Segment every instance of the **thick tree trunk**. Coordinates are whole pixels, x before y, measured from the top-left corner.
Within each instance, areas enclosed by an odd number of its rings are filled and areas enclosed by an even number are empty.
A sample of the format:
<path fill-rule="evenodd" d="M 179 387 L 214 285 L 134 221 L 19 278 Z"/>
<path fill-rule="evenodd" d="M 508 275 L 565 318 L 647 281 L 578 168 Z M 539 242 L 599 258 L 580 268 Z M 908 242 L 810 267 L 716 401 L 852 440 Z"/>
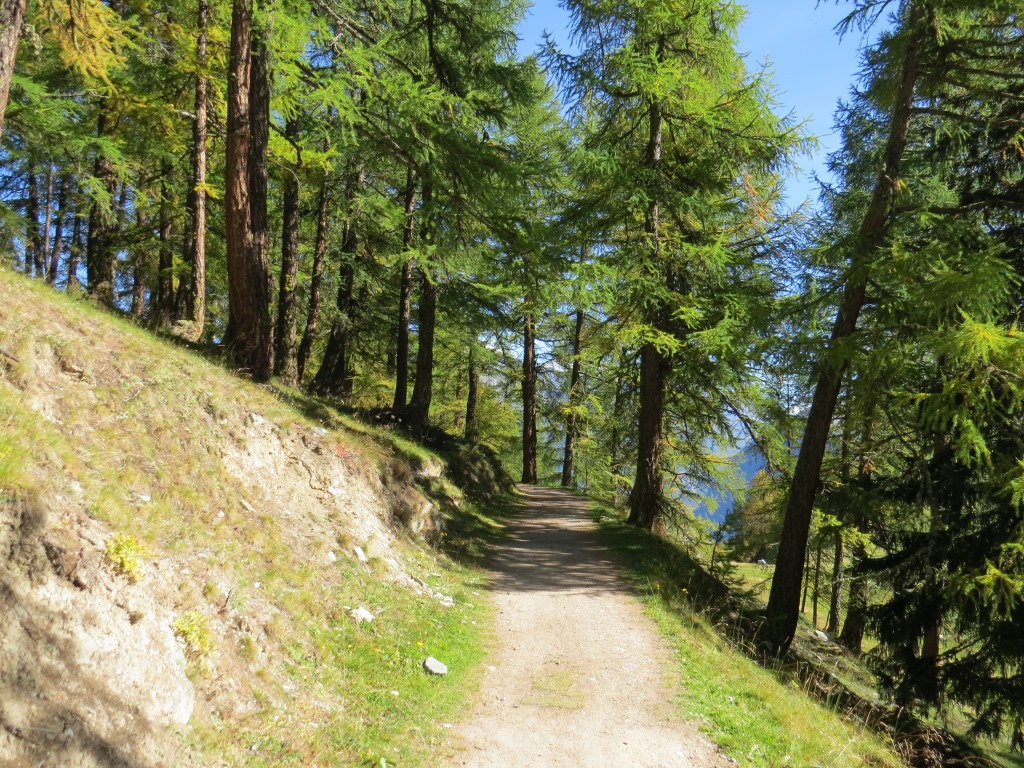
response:
<path fill-rule="evenodd" d="M 226 192 L 225 199 L 229 313 L 225 344 L 237 364 L 249 370 L 257 381 L 269 380 L 272 370 L 272 328 L 270 314 L 269 277 L 265 250 L 265 231 L 254 232 L 253 221 L 266 220 L 265 212 L 254 211 L 260 204 L 252 199 L 254 190 L 259 195 L 258 185 L 251 180 L 254 166 L 261 165 L 254 157 L 267 148 L 252 137 L 253 122 L 258 122 L 259 102 L 250 104 L 250 69 L 254 74 L 262 68 L 252 60 L 252 8 L 250 0 L 233 0 L 229 68 L 226 155 Z M 265 207 L 265 186 L 262 200 Z"/>
<path fill-rule="evenodd" d="M 423 427 L 427 425 L 433 390 L 433 366 L 436 311 L 437 287 L 430 267 L 425 265 L 420 270 L 420 297 L 418 311 L 418 336 L 414 388 L 407 410 L 410 422 L 415 426 Z M 429 217 L 429 210 L 432 198 L 432 185 L 425 180 L 422 190 L 422 206 L 424 213 L 421 229 L 421 237 L 425 250 L 429 250 L 433 243 L 433 230 Z"/>
<path fill-rule="evenodd" d="M 630 512 L 627 523 L 652 531 L 660 524 L 663 513 L 663 479 L 660 467 L 666 365 L 662 355 L 653 344 L 647 343 L 641 349 L 640 388 L 640 408 L 636 478 L 629 498 Z"/>
<path fill-rule="evenodd" d="M 468 388 L 466 406 L 464 438 L 468 441 L 474 441 L 478 439 L 479 435 L 478 407 L 480 378 L 480 374 L 475 355 L 475 348 L 471 343 L 469 351 L 468 376 Z"/>
<path fill-rule="evenodd" d="M 18 45 L 23 26 L 24 16 L 27 5 L 27 0 L 0 0 L 0 137 L 2 137 L 4 118 L 8 101 L 10 84 L 14 69 Z"/>
<path fill-rule="evenodd" d="M 787 650 L 795 634 L 798 618 L 799 590 L 812 510 L 818 488 L 820 471 L 835 407 L 841 385 L 844 365 L 822 358 L 818 363 L 818 379 L 807 420 L 800 451 L 791 484 L 762 637 L 779 656 Z M 886 234 L 889 214 L 896 193 L 901 163 L 909 132 L 911 112 L 918 75 L 921 30 L 919 5 L 914 3 L 908 21 L 910 38 L 906 47 L 882 167 L 869 205 L 861 225 L 840 307 L 832 331 L 829 349 L 836 350 L 842 340 L 854 333 L 865 298 L 868 279 L 866 262 L 869 256 L 881 246 Z"/>
<path fill-rule="evenodd" d="M 306 324 L 297 355 L 297 378 L 299 382 L 303 380 L 306 368 L 317 334 L 322 307 L 322 284 L 326 252 L 328 219 L 328 180 L 325 176 L 321 186 L 318 209 L 317 227 L 314 251 L 308 310 Z"/>
<path fill-rule="evenodd" d="M 536 387 L 535 334 L 535 320 L 531 312 L 527 311 L 524 317 L 524 342 L 522 368 L 522 404 L 523 410 L 522 443 L 523 462 L 521 483 L 534 485 L 538 482 L 537 469 Z"/>
<path fill-rule="evenodd" d="M 663 483 L 660 466 L 666 376 L 670 363 L 653 343 L 647 342 L 641 348 L 640 387 L 640 404 L 636 477 L 630 496 L 629 524 L 650 530 L 660 527 L 664 510 Z M 662 161 L 663 120 L 660 105 L 656 102 L 649 107 L 649 137 L 646 153 L 646 166 L 655 171 Z M 645 229 L 652 253 L 652 262 L 657 264 L 660 251 L 659 201 L 653 199 L 649 204 Z M 664 311 L 658 307 L 654 312 L 657 320 Z"/>
<path fill-rule="evenodd" d="M 349 215 L 342 244 L 342 254 L 336 303 L 337 317 L 332 326 L 321 365 L 311 384 L 312 390 L 318 394 L 346 398 L 352 393 L 353 374 L 350 364 L 351 341 L 354 309 L 353 299 L 355 264 L 358 256 L 361 215 L 359 200 L 360 191 L 365 182 L 365 169 L 359 165 L 352 176 L 347 193 Z"/>
<path fill-rule="evenodd" d="M 399 306 L 397 324 L 397 345 L 395 365 L 396 386 L 393 409 L 400 410 L 405 407 L 408 395 L 409 355 L 413 263 L 412 257 L 407 256 L 402 266 L 399 290 Z M 416 175 L 415 170 L 411 164 L 407 167 L 407 176 L 405 192 L 405 224 L 403 232 L 403 252 L 408 254 L 412 247 L 415 235 L 415 205 Z"/>
<path fill-rule="evenodd" d="M 298 384 L 298 374 L 296 354 L 296 322 L 297 308 L 295 291 L 298 267 L 299 193 L 298 168 L 284 168 L 284 183 L 282 213 L 282 232 L 281 257 L 276 338 L 275 373 L 287 387 Z M 293 117 L 286 122 L 285 135 L 293 144 L 297 142 L 299 133 L 297 119 Z"/>
<path fill-rule="evenodd" d="M 561 486 L 570 488 L 574 482 L 574 458 L 579 419 L 577 409 L 579 403 L 581 372 L 581 358 L 582 334 L 584 323 L 584 313 L 581 306 L 576 312 L 574 333 L 572 343 L 572 360 L 568 400 L 569 412 L 566 418 L 566 429 L 562 467 Z"/>
<path fill-rule="evenodd" d="M 423 427 L 427 425 L 433 390 L 433 366 L 436 314 L 437 287 L 433 279 L 429 268 L 422 268 L 420 272 L 420 295 L 418 311 L 418 346 L 414 387 L 408 408 L 410 422 L 415 426 Z"/>

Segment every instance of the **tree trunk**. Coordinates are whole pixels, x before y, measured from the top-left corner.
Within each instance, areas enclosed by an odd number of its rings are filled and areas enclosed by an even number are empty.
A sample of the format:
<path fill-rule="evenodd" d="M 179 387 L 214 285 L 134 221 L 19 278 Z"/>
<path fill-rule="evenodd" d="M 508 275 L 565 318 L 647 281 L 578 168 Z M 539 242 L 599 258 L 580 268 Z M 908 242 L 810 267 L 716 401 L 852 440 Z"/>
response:
<path fill-rule="evenodd" d="M 44 206 L 45 212 L 42 230 L 42 241 L 38 257 L 38 263 L 39 277 L 48 280 L 49 270 L 50 236 L 53 215 L 53 176 L 54 168 L 52 163 L 47 162 L 47 188 Z"/>
<path fill-rule="evenodd" d="M 845 366 L 821 358 L 816 386 L 791 484 L 768 605 L 763 636 L 776 654 L 781 655 L 787 650 L 795 634 L 798 618 L 799 591 L 812 511 L 818 488 L 820 471 Z M 855 331 L 859 314 L 864 304 L 868 279 L 866 259 L 882 245 L 886 234 L 889 212 L 895 197 L 901 163 L 909 131 L 911 112 L 919 69 L 918 62 L 921 38 L 920 6 L 913 3 L 908 21 L 910 38 L 906 47 L 882 167 L 876 182 L 872 198 L 861 224 L 858 241 L 854 249 L 842 301 L 833 327 L 829 348 L 834 349 Z"/>
<path fill-rule="evenodd" d="M 832 574 L 830 604 L 825 631 L 831 637 L 835 636 L 840 626 L 840 618 L 839 618 L 841 598 L 844 551 L 843 528 L 835 528 L 835 543 L 833 569 Z"/>
<path fill-rule="evenodd" d="M 295 292 L 298 266 L 299 204 L 299 193 L 298 168 L 285 167 L 284 171 L 282 215 L 282 239 L 276 339 L 275 372 L 285 386 L 294 386 L 299 382 L 296 356 L 296 297 Z M 294 145 L 297 141 L 299 134 L 297 118 L 293 117 L 286 121 L 285 135 Z"/>
<path fill-rule="evenodd" d="M 27 0 L 0 0 L 0 137 L 2 137 L 3 127 L 11 80 L 13 74 L 20 36 L 22 31 L 24 16 L 27 5 Z"/>
<path fill-rule="evenodd" d="M 38 189 L 38 181 L 35 163 L 30 160 L 28 164 L 26 212 L 26 227 L 25 274 L 42 278 L 45 272 L 43 265 L 44 260 L 41 225 L 39 219 L 41 211 Z"/>
<path fill-rule="evenodd" d="M 189 230 L 187 241 L 187 257 L 190 268 L 188 287 L 184 292 L 183 311 L 180 316 L 191 324 L 187 334 L 190 341 L 197 342 L 202 338 L 205 322 L 206 266 L 206 196 L 208 101 L 208 79 L 206 74 L 209 13 L 209 0 L 198 0 L 197 15 L 197 72 L 195 86 L 195 119 L 193 123 L 191 170 L 191 184 L 186 203 L 188 212 Z"/>
<path fill-rule="evenodd" d="M 572 361 L 568 401 L 569 411 L 566 418 L 566 430 L 563 457 L 561 483 L 562 487 L 572 487 L 574 479 L 574 457 L 579 419 L 577 409 L 579 405 L 581 370 L 581 358 L 582 334 L 584 323 L 584 313 L 582 307 L 578 307 L 576 312 L 575 325 L 572 346 Z"/>
<path fill-rule="evenodd" d="M 538 483 L 537 468 L 536 388 L 535 335 L 535 320 L 529 309 L 524 316 L 524 342 L 522 368 L 522 405 L 523 409 L 522 442 L 523 463 L 521 483 L 534 485 Z"/>
<path fill-rule="evenodd" d="M 407 411 L 411 425 L 421 427 L 426 426 L 428 421 L 433 389 L 433 367 L 437 288 L 430 267 L 425 264 L 420 269 L 420 297 L 418 311 L 418 338 L 414 388 Z M 429 217 L 429 209 L 432 198 L 432 185 L 428 182 L 424 182 L 422 190 L 422 205 L 424 212 L 421 237 L 425 250 L 429 251 L 433 243 L 433 229 Z M 433 254 L 427 253 L 429 259 Z"/>
<path fill-rule="evenodd" d="M 464 436 L 467 441 L 474 441 L 478 439 L 479 435 L 478 408 L 480 374 L 475 355 L 475 346 L 471 343 L 469 351 L 468 378 L 468 389 L 466 405 L 465 426 Z"/>
<path fill-rule="evenodd" d="M 115 225 L 113 212 L 116 181 L 113 162 L 101 152 L 95 160 L 94 175 L 107 194 L 107 199 L 94 201 L 90 212 L 86 245 L 87 289 L 90 295 L 102 303 L 113 307 L 115 302 L 115 255 L 113 249 L 113 233 Z M 107 102 L 102 100 L 97 125 L 97 137 L 103 137 L 107 132 L 109 119 Z"/>
<path fill-rule="evenodd" d="M 83 237 L 83 218 L 79 213 L 78 207 L 82 204 L 82 195 L 76 194 L 77 203 L 76 208 L 73 212 L 72 225 L 72 233 L 67 266 L 67 290 L 71 291 L 81 286 L 78 274 L 82 254 L 84 250 Z"/>
<path fill-rule="evenodd" d="M 629 524 L 651 530 L 660 526 L 664 508 L 663 483 L 660 467 L 665 381 L 669 366 L 668 361 L 652 342 L 647 342 L 641 348 L 640 387 L 640 404 L 636 477 L 630 497 Z M 646 165 L 653 171 L 661 164 L 663 121 L 660 105 L 656 102 L 649 107 L 649 137 L 646 153 Z M 645 229 L 655 264 L 660 251 L 659 226 L 660 209 L 657 200 L 650 200 L 646 218 Z M 663 307 L 653 310 L 657 321 L 663 313 Z"/>
<path fill-rule="evenodd" d="M 812 616 L 812 626 L 817 630 L 818 622 L 818 605 L 820 593 L 820 582 L 822 551 L 822 545 L 819 532 L 819 539 L 817 543 L 817 547 L 812 598 L 813 599 Z"/>
<path fill-rule="evenodd" d="M 165 159 L 161 164 L 161 173 L 159 214 L 159 237 L 160 245 L 158 259 L 156 294 L 152 299 L 153 305 L 153 326 L 161 329 L 169 327 L 173 318 L 175 297 L 173 280 L 174 276 L 174 266 L 172 240 L 173 232 L 173 213 L 171 195 L 171 178 L 173 167 L 170 161 Z"/>
<path fill-rule="evenodd" d="M 810 588 L 810 553 L 808 549 L 805 555 L 805 560 L 803 572 L 803 592 L 800 607 L 800 612 L 805 614 L 807 598 Z"/>
<path fill-rule="evenodd" d="M 252 60 L 252 8 L 250 0 L 233 0 L 229 68 L 226 155 L 226 190 L 225 199 L 229 313 L 225 343 L 236 363 L 249 370 L 256 381 L 268 380 L 272 371 L 272 331 L 269 295 L 269 277 L 265 250 L 265 232 L 254 232 L 253 223 L 261 218 L 261 212 L 254 212 L 260 200 L 253 201 L 253 191 L 258 185 L 251 181 L 254 166 L 261 165 L 253 156 L 265 153 L 266 147 L 253 140 L 252 125 L 261 121 L 256 114 L 261 106 L 257 100 L 250 106 L 250 67 L 255 75 L 263 69 Z M 261 219 L 266 219 L 264 207 Z"/>
<path fill-rule="evenodd" d="M 355 265 L 358 255 L 361 214 L 359 199 L 360 191 L 365 182 L 365 169 L 358 165 L 353 174 L 346 194 L 348 205 L 348 220 L 343 238 L 338 290 L 336 302 L 337 317 L 332 326 L 321 365 L 311 385 L 312 390 L 319 394 L 344 398 L 350 396 L 352 389 L 352 373 L 349 362 L 351 343 Z"/>
<path fill-rule="evenodd" d="M 859 574 L 849 578 L 850 584 L 848 598 L 847 613 L 838 642 L 852 653 L 860 654 L 864 635 L 867 603 L 867 584 L 865 575 Z M 858 540 L 853 546 L 851 567 L 854 571 L 866 558 L 866 551 L 864 543 Z"/>
<path fill-rule="evenodd" d="M 661 354 L 652 343 L 646 343 L 641 349 L 640 388 L 640 408 L 636 478 L 629 498 L 630 512 L 627 523 L 649 530 L 654 530 L 660 523 L 663 513 L 663 481 L 660 466 L 666 364 Z"/>
<path fill-rule="evenodd" d="M 68 174 L 63 174 L 58 178 L 57 209 L 54 219 L 54 236 L 47 272 L 47 282 L 52 285 L 56 284 L 60 259 L 63 248 L 63 226 L 67 211 L 70 180 Z"/>
<path fill-rule="evenodd" d="M 400 410 L 405 407 L 407 401 L 409 370 L 409 355 L 413 262 L 412 258 L 407 255 L 403 263 L 400 277 L 399 306 L 397 325 L 397 346 L 395 366 L 396 385 L 393 409 Z M 416 179 L 415 168 L 410 164 L 407 169 L 407 176 L 405 192 L 405 226 L 403 232 L 403 252 L 409 255 L 415 236 L 415 201 Z"/>
<path fill-rule="evenodd" d="M 328 180 L 326 175 L 321 186 L 318 209 L 317 228 L 306 326 L 299 347 L 297 358 L 297 380 L 302 383 L 313 344 L 316 338 L 321 313 L 322 297 L 322 283 L 326 252 L 328 219 Z"/>

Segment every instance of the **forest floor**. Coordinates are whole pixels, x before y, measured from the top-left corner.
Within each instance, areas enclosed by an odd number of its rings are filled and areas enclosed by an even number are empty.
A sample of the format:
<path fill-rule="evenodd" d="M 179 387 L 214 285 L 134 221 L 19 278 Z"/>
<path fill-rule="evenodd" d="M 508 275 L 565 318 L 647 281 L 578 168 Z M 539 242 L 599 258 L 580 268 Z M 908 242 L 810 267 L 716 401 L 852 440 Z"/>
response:
<path fill-rule="evenodd" d="M 510 520 L 510 535 L 498 545 L 492 561 L 496 640 L 477 705 L 464 721 L 453 727 L 449 746 L 455 750 L 448 766 L 502 766 L 611 766 L 716 768 L 733 764 L 693 725 L 675 717 L 674 694 L 682 682 L 673 670 L 672 653 L 622 577 L 587 514 L 588 501 L 557 490 L 529 487 L 523 510 Z"/>

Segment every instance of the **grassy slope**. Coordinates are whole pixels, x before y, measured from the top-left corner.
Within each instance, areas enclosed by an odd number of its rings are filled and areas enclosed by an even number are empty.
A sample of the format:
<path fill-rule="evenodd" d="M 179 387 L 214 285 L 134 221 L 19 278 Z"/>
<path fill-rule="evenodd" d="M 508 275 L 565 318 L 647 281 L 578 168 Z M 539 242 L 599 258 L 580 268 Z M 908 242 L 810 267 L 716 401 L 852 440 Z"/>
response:
<path fill-rule="evenodd" d="M 354 545 L 366 544 L 341 513 L 296 498 L 296 510 L 272 509 L 255 485 L 223 470 L 223 456 L 253 450 L 252 413 L 273 424 L 272 438 L 287 446 L 305 445 L 317 429 L 337 451 L 341 474 L 388 497 L 419 493 L 412 480 L 416 467 L 437 459 L 422 448 L 369 429 L 302 397 L 285 401 L 190 352 L 97 309 L 0 268 L 0 488 L 6 497 L 30 497 L 63 510 L 55 524 L 67 526 L 76 513 L 86 515 L 142 555 L 141 585 L 169 593 L 174 613 L 196 618 L 190 642 L 190 674 L 202 701 L 183 737 L 182 752 L 201 764 L 268 765 L 418 765 L 430 759 L 444 721 L 460 712 L 477 684 L 488 613 L 478 596 L 482 576 L 399 532 L 364 565 L 352 555 Z M 387 560 L 397 560 L 405 570 L 455 600 L 451 608 L 397 580 Z M 442 504 L 456 501 L 486 529 L 492 522 L 441 480 Z M 448 662 L 452 673 L 443 678 L 427 677 L 419 666 L 428 653 Z M 378 616 L 373 623 L 355 624 L 343 607 L 365 606 Z M 217 689 L 227 677 L 238 690 L 228 695 Z"/>
<path fill-rule="evenodd" d="M 619 515 L 606 507 L 597 506 L 604 541 L 622 560 L 645 605 L 675 649 L 682 691 L 678 703 L 682 714 L 702 724 L 711 739 L 742 766 L 817 766 L 835 768 L 858 766 L 899 766 L 900 762 L 882 739 L 810 700 L 797 682 L 784 682 L 770 670 L 762 668 L 726 642 L 698 608 L 702 601 L 715 601 L 715 587 L 695 569 L 687 569 L 683 558 L 674 558 L 669 551 L 672 545 L 621 524 Z"/>

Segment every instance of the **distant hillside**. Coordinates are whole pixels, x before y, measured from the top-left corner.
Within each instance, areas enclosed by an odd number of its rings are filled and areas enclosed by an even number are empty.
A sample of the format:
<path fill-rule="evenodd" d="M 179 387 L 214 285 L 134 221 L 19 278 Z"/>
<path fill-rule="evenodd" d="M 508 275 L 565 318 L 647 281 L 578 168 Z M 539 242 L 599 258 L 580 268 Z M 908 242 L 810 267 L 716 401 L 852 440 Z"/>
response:
<path fill-rule="evenodd" d="M 709 520 L 717 524 L 722 522 L 734 504 L 735 494 L 728 489 L 719 486 L 697 489 L 705 499 L 695 506 L 693 513 L 696 517 Z M 749 487 L 755 475 L 766 467 L 763 456 L 753 445 L 749 445 L 728 457 L 733 467 L 739 487 Z"/>

